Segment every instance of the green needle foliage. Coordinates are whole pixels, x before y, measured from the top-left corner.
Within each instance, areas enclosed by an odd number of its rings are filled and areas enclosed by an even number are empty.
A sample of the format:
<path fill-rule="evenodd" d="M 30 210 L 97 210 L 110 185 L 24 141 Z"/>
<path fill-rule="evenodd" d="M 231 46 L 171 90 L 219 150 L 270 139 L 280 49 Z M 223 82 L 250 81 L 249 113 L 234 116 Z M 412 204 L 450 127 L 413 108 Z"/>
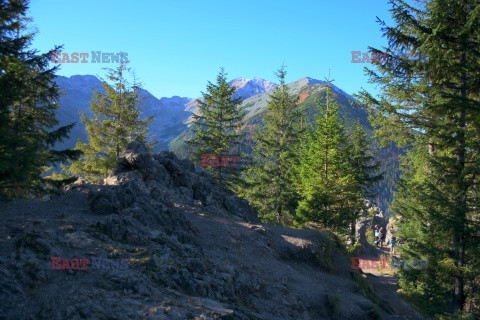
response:
<path fill-rule="evenodd" d="M 378 197 L 378 193 L 371 192 L 384 177 L 384 174 L 379 172 L 382 164 L 380 161 L 374 161 L 375 157 L 371 149 L 372 144 L 363 126 L 357 121 L 349 131 L 348 140 L 348 148 L 346 148 L 351 166 L 353 167 L 355 174 L 355 179 L 360 189 L 360 193 L 363 199 L 368 199 L 372 200 Z M 365 201 L 361 201 L 357 210 L 357 212 L 365 208 Z M 352 233 L 354 233 L 354 224 L 352 224 Z"/>
<path fill-rule="evenodd" d="M 480 172 L 480 3 L 472 0 L 432 0 L 428 1 L 416 1 L 412 6 L 402 1 L 391 1 L 395 27 L 387 27 L 382 21 L 383 31 L 389 40 L 389 47 L 384 50 L 389 56 L 385 64 L 377 64 L 378 71 L 367 70 L 371 83 L 379 84 L 383 91 L 377 98 L 364 91 L 359 94 L 360 100 L 371 108 L 373 125 L 377 128 L 376 134 L 386 143 L 394 141 L 401 147 L 406 147 L 410 150 L 403 159 L 403 175 L 397 186 L 393 209 L 399 220 L 398 239 L 404 243 L 401 252 L 406 257 L 428 259 L 429 267 L 425 270 L 402 270 L 400 284 L 409 296 L 430 315 L 446 312 L 470 312 L 480 316 L 479 286 L 480 270 L 480 202 L 479 198 Z M 370 48 L 371 52 L 381 52 L 376 49 Z"/>
<path fill-rule="evenodd" d="M 212 166 L 203 166 L 204 169 L 211 172 L 216 181 L 232 189 L 236 188 L 240 184 L 242 184 L 241 173 L 242 168 L 239 161 L 237 166 L 228 165 L 224 166 L 221 165 L 222 156 L 227 156 L 241 144 L 244 134 L 240 133 L 240 129 L 243 125 L 244 113 L 240 110 L 241 98 L 232 98 L 236 88 L 229 85 L 223 67 L 217 77 L 216 85 L 208 81 L 206 93 L 202 93 L 203 99 L 197 100 L 199 113 L 193 115 L 194 119 L 194 138 L 186 142 L 190 145 L 194 146 L 192 154 L 192 161 L 200 166 L 202 162 L 202 155 L 210 155 L 218 160 L 216 163 L 212 158 Z M 241 155 L 232 155 L 241 157 Z"/>
<path fill-rule="evenodd" d="M 103 80 L 102 85 L 105 90 L 105 94 L 94 91 L 94 98 L 92 98 L 90 107 L 93 117 L 89 119 L 82 111 L 80 120 L 84 123 L 88 138 L 88 144 L 79 139 L 75 149 L 83 152 L 83 156 L 78 161 L 74 161 L 69 167 L 63 167 L 68 172 L 80 176 L 91 182 L 97 182 L 107 177 L 112 169 L 117 165 L 118 157 L 132 141 L 146 142 L 148 127 L 154 116 L 141 120 L 141 108 L 139 95 L 140 87 L 136 84 L 130 86 L 124 74 L 129 71 L 127 64 L 123 63 L 115 69 L 109 69 L 107 78 L 112 84 Z M 150 150 L 154 148 L 152 143 L 145 143 Z"/>
<path fill-rule="evenodd" d="M 254 153 L 255 165 L 249 167 L 244 176 L 247 183 L 246 187 L 239 191 L 240 195 L 248 200 L 258 211 L 259 216 L 263 221 L 277 224 L 288 225 L 292 223 L 294 218 L 298 200 L 298 195 L 292 183 L 295 167 L 298 163 L 299 147 L 300 138 L 303 132 L 302 125 L 305 121 L 304 113 L 298 108 L 298 98 L 294 98 L 289 94 L 285 79 L 286 72 L 283 67 L 278 71 L 277 76 L 280 81 L 280 86 L 276 87 L 270 96 L 263 122 L 258 133 L 254 138 L 255 142 Z"/>
<path fill-rule="evenodd" d="M 343 122 L 337 114 L 338 104 L 332 99 L 330 81 L 327 86 L 326 96 L 324 105 L 320 100 L 316 100 L 321 115 L 316 115 L 315 125 L 310 127 L 302 141 L 302 152 L 295 180 L 295 185 L 301 197 L 297 210 L 297 218 L 302 222 L 313 222 L 318 223 L 328 228 L 344 231 L 353 223 L 358 212 L 358 205 L 361 199 L 359 184 L 356 180 L 356 172 L 350 160 L 348 149 L 348 145 Z"/>
<path fill-rule="evenodd" d="M 60 141 L 67 136 L 74 124 L 58 127 L 59 122 L 56 118 L 57 102 L 59 95 L 59 89 L 54 82 L 56 67 L 49 68 L 49 64 L 53 51 L 59 50 L 59 46 L 47 53 L 39 54 L 35 49 L 28 49 L 36 32 L 29 32 L 25 23 L 32 20 L 24 16 L 28 8 L 28 1 L 15 0 L 7 2 L 3 1 L 0 5 L 0 198 L 12 198 L 38 195 L 46 191 L 46 182 L 41 175 L 48 170 L 50 165 L 78 157 L 78 152 L 67 150 L 58 151 L 52 149 L 56 142 Z"/>
<path fill-rule="evenodd" d="M 366 210 L 367 199 L 371 201 L 378 200 L 378 193 L 374 192 L 373 191 L 384 178 L 384 173 L 380 172 L 382 164 L 381 161 L 375 161 L 375 155 L 371 149 L 374 144 L 372 140 L 368 136 L 363 126 L 357 120 L 350 129 L 349 127 L 347 140 L 348 145 L 345 149 L 354 173 L 355 179 L 360 197 L 356 202 L 354 210 L 355 214 L 350 226 L 350 237 L 354 242 L 356 219 L 361 210 Z"/>

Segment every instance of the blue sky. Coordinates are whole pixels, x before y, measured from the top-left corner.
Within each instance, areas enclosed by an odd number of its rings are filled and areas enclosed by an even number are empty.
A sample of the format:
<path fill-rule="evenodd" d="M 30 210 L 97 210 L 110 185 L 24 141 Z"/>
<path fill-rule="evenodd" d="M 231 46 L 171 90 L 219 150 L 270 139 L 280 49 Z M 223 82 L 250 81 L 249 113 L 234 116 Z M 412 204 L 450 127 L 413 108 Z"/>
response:
<path fill-rule="evenodd" d="M 356 93 L 362 86 L 372 91 L 363 70 L 367 63 L 351 63 L 351 51 L 367 52 L 368 45 L 379 48 L 387 44 L 387 39 L 382 36 L 379 24 L 375 22 L 377 15 L 391 26 L 391 17 L 387 0 L 360 1 L 346 0 L 328 1 L 324 0 L 308 1 L 277 0 L 273 1 L 177 0 L 166 1 L 160 0 L 116 1 L 106 0 L 61 1 L 57 0 L 31 0 L 29 15 L 34 19 L 33 24 L 39 31 L 32 45 L 43 52 L 53 48 L 55 44 L 64 46 L 63 52 L 127 52 L 133 68 L 143 87 L 158 97 L 185 96 L 195 98 L 205 89 L 208 80 L 214 81 L 221 65 L 225 68 L 229 80 L 239 77 L 248 78 L 256 77 L 276 82 L 274 72 L 285 62 L 288 83 L 307 76 L 321 80 L 328 75 L 329 68 L 336 85 L 350 94 Z M 115 67 L 115 64 L 94 64 L 88 58 L 88 63 L 62 63 L 58 74 L 66 76 L 81 74 L 105 75 L 104 67 Z"/>

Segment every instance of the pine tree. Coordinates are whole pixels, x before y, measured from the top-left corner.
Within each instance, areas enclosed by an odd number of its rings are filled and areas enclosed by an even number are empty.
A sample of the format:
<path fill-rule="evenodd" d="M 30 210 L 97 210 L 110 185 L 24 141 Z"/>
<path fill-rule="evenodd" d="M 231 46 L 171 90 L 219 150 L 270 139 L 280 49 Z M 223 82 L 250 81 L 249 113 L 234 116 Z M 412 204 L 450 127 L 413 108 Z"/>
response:
<path fill-rule="evenodd" d="M 206 93 L 202 93 L 203 99 L 197 101 L 199 110 L 199 114 L 194 114 L 194 135 L 193 139 L 187 141 L 188 144 L 194 146 L 192 160 L 197 164 L 203 166 L 204 169 L 211 171 L 216 181 L 234 190 L 242 181 L 240 176 L 242 168 L 241 163 L 243 155 L 231 154 L 232 150 L 237 150 L 244 136 L 239 130 L 243 125 L 244 114 L 240 108 L 241 98 L 232 98 L 236 88 L 229 85 L 223 67 L 221 70 L 217 76 L 216 85 L 208 81 Z M 230 161 L 231 157 L 238 157 L 237 161 Z"/>
<path fill-rule="evenodd" d="M 84 124 L 88 137 L 88 144 L 79 139 L 75 149 L 83 152 L 82 156 L 78 161 L 74 161 L 68 168 L 64 166 L 64 170 L 93 182 L 97 182 L 107 177 L 110 172 L 117 164 L 117 159 L 132 141 L 138 141 L 146 144 L 149 149 L 153 149 L 153 144 L 146 141 L 148 128 L 154 116 L 141 120 L 141 100 L 139 96 L 140 88 L 136 83 L 130 85 L 124 74 L 130 70 L 127 66 L 128 62 L 120 64 L 116 69 L 108 69 L 107 78 L 112 84 L 102 79 L 102 83 L 105 93 L 101 93 L 95 90 L 90 107 L 93 117 L 89 118 L 81 111 L 81 120 Z"/>
<path fill-rule="evenodd" d="M 348 137 L 348 146 L 347 150 L 350 162 L 355 172 L 355 178 L 361 190 L 362 198 L 367 199 L 373 199 L 379 195 L 371 190 L 380 181 L 383 179 L 383 174 L 378 172 L 382 163 L 379 161 L 375 161 L 375 157 L 371 149 L 371 142 L 363 126 L 357 120 L 350 130 Z"/>
<path fill-rule="evenodd" d="M 357 202 L 357 207 L 353 210 L 359 214 L 362 210 L 366 210 L 366 200 L 374 201 L 378 197 L 378 193 L 373 192 L 374 187 L 383 179 L 383 173 L 379 173 L 381 165 L 381 161 L 375 161 L 375 157 L 371 149 L 371 142 L 363 126 L 357 120 L 349 130 L 347 148 L 344 149 L 348 154 L 349 161 L 354 171 L 355 180 L 362 200 Z M 351 230 L 350 235 L 353 239 L 355 235 L 356 218 L 351 222 Z"/>
<path fill-rule="evenodd" d="M 53 53 L 58 47 L 48 53 L 40 54 L 35 49 L 28 49 L 36 32 L 28 32 L 27 23 L 32 19 L 24 17 L 28 7 L 28 1 L 17 0 L 0 3 L 0 198 L 32 196 L 45 192 L 45 180 L 42 176 L 49 166 L 57 162 L 74 159 L 79 153 L 71 150 L 56 151 L 51 149 L 57 141 L 64 139 L 74 124 L 58 128 L 58 122 L 56 118 L 57 102 L 59 95 L 59 89 L 54 80 L 57 67 L 49 68 L 49 64 Z"/>
<path fill-rule="evenodd" d="M 364 127 L 360 125 L 359 121 L 356 121 L 350 129 L 348 139 L 348 146 L 346 149 L 352 167 L 353 167 L 355 174 L 355 180 L 357 183 L 361 195 L 362 201 L 358 202 L 358 206 L 355 212 L 360 212 L 366 209 L 367 202 L 364 200 L 377 201 L 378 193 L 374 192 L 374 189 L 383 178 L 383 173 L 379 173 L 382 163 L 379 161 L 375 161 L 375 157 L 371 150 L 372 146 L 372 142 L 368 137 Z M 355 234 L 356 219 L 351 223 L 351 237 L 354 238 Z"/>
<path fill-rule="evenodd" d="M 298 200 L 298 196 L 292 183 L 294 169 L 298 162 L 299 143 L 303 130 L 301 126 L 304 121 L 304 115 L 298 106 L 298 98 L 293 98 L 289 93 L 285 80 L 286 72 L 283 65 L 277 72 L 277 76 L 280 81 L 280 85 L 274 89 L 267 104 L 266 113 L 263 119 L 263 123 L 254 139 L 255 140 L 254 153 L 255 164 L 250 166 L 245 173 L 246 187 L 238 192 L 257 208 L 260 218 L 264 221 L 277 224 L 287 225 L 292 223 L 294 218 Z"/>
<path fill-rule="evenodd" d="M 338 103 L 332 99 L 331 93 L 330 80 L 328 80 L 324 105 L 317 98 L 316 103 L 321 115 L 315 116 L 315 126 L 312 126 L 302 141 L 302 153 L 295 180 L 295 184 L 301 197 L 297 211 L 297 217 L 302 222 L 312 222 L 319 223 L 326 227 L 343 231 L 353 222 L 358 212 L 357 208 L 360 201 L 360 189 L 356 179 L 356 172 L 350 161 L 346 136 L 343 122 L 337 115 Z"/>
<path fill-rule="evenodd" d="M 372 82 L 381 85 L 383 93 L 378 99 L 363 91 L 360 95 L 361 100 L 371 108 L 373 124 L 377 127 L 377 135 L 387 142 L 395 141 L 400 147 L 407 146 L 410 150 L 403 160 L 403 175 L 400 181 L 392 210 L 399 218 L 399 239 L 405 243 L 402 255 L 429 259 L 429 269 L 402 272 L 401 284 L 407 292 L 420 298 L 425 304 L 433 300 L 437 303 L 428 310 L 432 314 L 445 311 L 472 310 L 472 301 L 477 301 L 478 281 L 473 280 L 480 276 L 478 257 L 480 242 L 480 222 L 478 193 L 480 166 L 480 80 L 480 25 L 478 1 L 462 0 L 434 0 L 410 6 L 402 1 L 393 1 L 392 13 L 397 26 L 382 28 L 391 43 L 385 50 L 389 57 L 385 64 L 377 64 L 378 72 L 368 70 Z M 397 58 L 405 53 L 412 59 Z M 381 51 L 371 48 L 372 53 Z"/>

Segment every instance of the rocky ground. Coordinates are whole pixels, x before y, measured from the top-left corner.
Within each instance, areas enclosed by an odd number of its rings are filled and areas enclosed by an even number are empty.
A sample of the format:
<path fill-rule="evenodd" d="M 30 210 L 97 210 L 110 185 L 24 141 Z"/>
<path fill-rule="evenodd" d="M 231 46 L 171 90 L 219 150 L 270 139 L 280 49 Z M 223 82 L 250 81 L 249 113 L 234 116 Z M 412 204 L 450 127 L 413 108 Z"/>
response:
<path fill-rule="evenodd" d="M 164 152 L 152 156 L 142 145 L 132 144 L 122 157 L 119 165 L 102 185 L 93 185 L 81 181 L 69 186 L 60 194 L 42 200 L 16 201 L 0 204 L 0 319 L 284 319 L 373 319 L 381 312 L 384 319 L 399 319 L 386 306 L 375 306 L 376 296 L 354 279 L 360 274 L 352 271 L 350 262 L 337 245 L 335 238 L 323 231 L 290 229 L 260 224 L 253 209 L 247 203 L 219 185 L 189 161 L 177 159 L 172 153 Z M 86 269 L 76 266 L 73 259 L 90 259 Z M 61 258 L 63 269 L 52 269 L 52 257 Z M 127 259 L 128 268 L 120 268 L 111 261 Z M 95 269 L 92 261 L 108 261 Z"/>
<path fill-rule="evenodd" d="M 372 268 L 372 265 L 365 267 L 360 266 L 363 272 L 367 277 L 373 288 L 374 288 L 381 305 L 390 313 L 396 315 L 391 317 L 394 319 L 400 319 L 421 320 L 426 319 L 410 305 L 399 296 L 398 291 L 400 288 L 398 285 L 398 278 L 394 276 L 391 263 L 392 259 L 397 261 L 398 266 L 400 259 L 398 255 L 393 257 L 389 255 L 389 247 L 378 248 L 376 254 L 372 255 L 362 255 L 361 259 L 369 260 L 378 259 L 385 259 L 389 261 L 389 266 L 387 263 L 384 270 L 383 268 L 378 269 Z"/>

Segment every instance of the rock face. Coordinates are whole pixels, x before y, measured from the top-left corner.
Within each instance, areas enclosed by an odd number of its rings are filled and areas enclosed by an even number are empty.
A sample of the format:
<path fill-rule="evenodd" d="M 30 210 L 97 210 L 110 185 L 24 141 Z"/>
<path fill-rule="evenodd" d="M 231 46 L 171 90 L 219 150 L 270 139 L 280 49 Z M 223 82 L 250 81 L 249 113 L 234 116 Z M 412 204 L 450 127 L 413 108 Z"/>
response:
<path fill-rule="evenodd" d="M 388 223 L 386 229 L 387 227 L 386 242 L 387 240 L 387 244 L 395 234 L 397 229 L 396 225 L 397 219 L 393 216 L 391 216 Z"/>
<path fill-rule="evenodd" d="M 230 86 L 235 86 L 236 90 L 232 98 L 240 98 L 243 100 L 255 95 L 273 90 L 276 86 L 279 86 L 274 83 L 258 78 L 249 79 L 239 78 L 230 81 Z"/>
<path fill-rule="evenodd" d="M 170 151 L 152 155 L 142 144 L 132 143 L 122 156 L 117 167 L 102 185 L 93 185 L 81 180 L 67 187 L 63 193 L 44 200 L 26 200 L 0 204 L 0 311 L 0 319 L 331 319 L 368 319 L 374 304 L 363 296 L 357 284 L 351 280 L 350 262 L 335 245 L 335 237 L 313 230 L 290 229 L 259 224 L 254 209 L 212 179 L 188 160 L 179 160 Z"/>
<path fill-rule="evenodd" d="M 377 253 L 377 250 L 372 244 L 368 243 L 366 233 L 368 229 L 374 230 L 375 226 L 383 227 L 387 232 L 388 237 L 387 223 L 383 217 L 382 212 L 371 202 L 367 200 L 367 207 L 366 211 L 361 213 L 361 217 L 357 219 L 355 228 L 356 236 L 355 234 L 356 240 L 362 246 L 355 250 L 357 254 L 361 254 L 374 255 Z M 372 219 L 369 215 L 373 213 L 374 215 Z"/>
<path fill-rule="evenodd" d="M 115 189 L 116 196 L 111 196 L 108 187 L 95 196 L 91 205 L 103 207 L 107 203 L 114 208 L 115 202 L 120 200 L 123 209 L 132 202 L 141 203 L 145 206 L 153 206 L 161 204 L 170 208 L 175 202 L 190 205 L 197 204 L 217 213 L 235 215 L 247 221 L 255 223 L 259 222 L 255 210 L 249 206 L 248 202 L 239 198 L 230 190 L 219 185 L 206 173 L 195 167 L 191 160 L 178 160 L 173 153 L 165 151 L 155 155 L 151 155 L 144 145 L 134 142 L 126 150 L 119 160 L 119 164 L 108 178 L 103 181 L 106 186 L 121 186 Z"/>

